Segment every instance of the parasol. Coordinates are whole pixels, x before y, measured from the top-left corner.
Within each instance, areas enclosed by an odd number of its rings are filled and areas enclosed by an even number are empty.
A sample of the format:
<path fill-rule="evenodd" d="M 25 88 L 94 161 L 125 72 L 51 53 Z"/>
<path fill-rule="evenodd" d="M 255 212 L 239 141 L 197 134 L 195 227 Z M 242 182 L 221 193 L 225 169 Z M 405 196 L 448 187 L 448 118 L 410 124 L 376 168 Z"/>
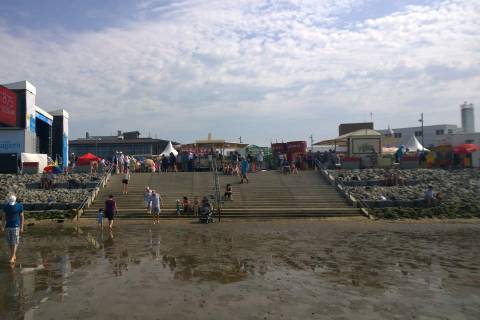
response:
<path fill-rule="evenodd" d="M 46 173 L 51 172 L 55 174 L 59 174 L 64 172 L 63 171 L 59 166 L 53 165 L 49 165 L 45 167 L 43 171 L 44 172 Z"/>
<path fill-rule="evenodd" d="M 474 152 L 480 150 L 480 147 L 474 144 L 462 144 L 453 148 L 453 152 L 456 154 L 469 154 Z"/>

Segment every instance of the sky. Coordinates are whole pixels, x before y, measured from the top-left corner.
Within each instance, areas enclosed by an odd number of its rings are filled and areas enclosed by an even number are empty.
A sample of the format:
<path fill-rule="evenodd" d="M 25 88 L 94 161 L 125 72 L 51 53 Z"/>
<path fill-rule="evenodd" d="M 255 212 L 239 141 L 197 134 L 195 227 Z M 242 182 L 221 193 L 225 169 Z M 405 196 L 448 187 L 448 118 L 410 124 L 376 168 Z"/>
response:
<path fill-rule="evenodd" d="M 0 83 L 28 80 L 37 87 L 37 105 L 47 110 L 64 108 L 70 112 L 70 138 L 83 137 L 87 131 L 92 135 L 106 135 L 122 131 L 138 130 L 145 136 L 164 138 L 186 143 L 205 138 L 210 131 L 215 138 L 265 145 L 275 141 L 310 140 L 310 135 L 316 141 L 337 136 L 339 123 L 374 120 L 376 129 L 416 126 L 423 111 L 426 125 L 441 124 L 460 124 L 459 105 L 468 100 L 476 105 L 476 124 L 480 125 L 480 1 L 476 0 L 204 0 L 70 0 L 0 0 Z"/>

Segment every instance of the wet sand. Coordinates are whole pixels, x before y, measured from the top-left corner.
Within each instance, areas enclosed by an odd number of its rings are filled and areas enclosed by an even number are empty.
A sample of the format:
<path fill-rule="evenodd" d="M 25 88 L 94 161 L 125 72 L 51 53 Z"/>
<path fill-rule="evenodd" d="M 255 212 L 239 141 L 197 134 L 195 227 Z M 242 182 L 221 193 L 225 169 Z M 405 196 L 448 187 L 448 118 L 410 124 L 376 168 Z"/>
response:
<path fill-rule="evenodd" d="M 294 220 L 290 221 L 228 221 L 211 225 L 202 225 L 188 222 L 168 221 L 158 225 L 136 222 L 124 222 L 116 226 L 112 233 L 98 231 L 93 225 L 51 224 L 38 225 L 28 228 L 20 248 L 17 264 L 13 270 L 4 262 L 0 263 L 0 319 L 480 319 L 480 223 L 410 222 L 395 223 L 374 221 Z M 0 245 L 0 261 L 7 261 L 4 241 Z"/>

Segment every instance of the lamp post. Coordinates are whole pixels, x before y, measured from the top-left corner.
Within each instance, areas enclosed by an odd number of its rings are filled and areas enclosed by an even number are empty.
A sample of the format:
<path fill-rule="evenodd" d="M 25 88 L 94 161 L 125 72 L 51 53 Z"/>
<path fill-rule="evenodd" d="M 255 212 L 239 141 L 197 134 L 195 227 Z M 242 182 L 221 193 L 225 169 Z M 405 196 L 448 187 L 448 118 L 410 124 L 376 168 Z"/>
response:
<path fill-rule="evenodd" d="M 424 148 L 424 117 L 422 112 L 421 114 L 421 118 L 418 120 L 421 124 L 421 130 L 422 146 L 422 152 Z"/>
<path fill-rule="evenodd" d="M 100 139 L 102 138 L 96 138 L 95 141 L 95 146 L 96 152 L 95 150 L 95 155 L 98 156 L 98 141 L 102 140 Z"/>

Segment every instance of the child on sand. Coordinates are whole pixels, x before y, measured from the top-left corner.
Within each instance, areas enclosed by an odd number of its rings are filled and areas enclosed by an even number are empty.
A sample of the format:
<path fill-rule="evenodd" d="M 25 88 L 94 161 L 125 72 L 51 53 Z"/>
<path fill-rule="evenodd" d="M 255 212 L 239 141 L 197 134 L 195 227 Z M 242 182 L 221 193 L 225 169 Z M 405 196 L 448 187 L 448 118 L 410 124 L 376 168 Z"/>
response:
<path fill-rule="evenodd" d="M 103 210 L 101 207 L 98 211 L 97 217 L 98 227 L 99 228 L 101 229 L 103 226 Z"/>
<path fill-rule="evenodd" d="M 156 224 L 160 222 L 160 217 L 162 200 L 160 194 L 157 192 L 153 190 L 151 192 L 151 205 L 153 217 L 153 224 Z"/>

